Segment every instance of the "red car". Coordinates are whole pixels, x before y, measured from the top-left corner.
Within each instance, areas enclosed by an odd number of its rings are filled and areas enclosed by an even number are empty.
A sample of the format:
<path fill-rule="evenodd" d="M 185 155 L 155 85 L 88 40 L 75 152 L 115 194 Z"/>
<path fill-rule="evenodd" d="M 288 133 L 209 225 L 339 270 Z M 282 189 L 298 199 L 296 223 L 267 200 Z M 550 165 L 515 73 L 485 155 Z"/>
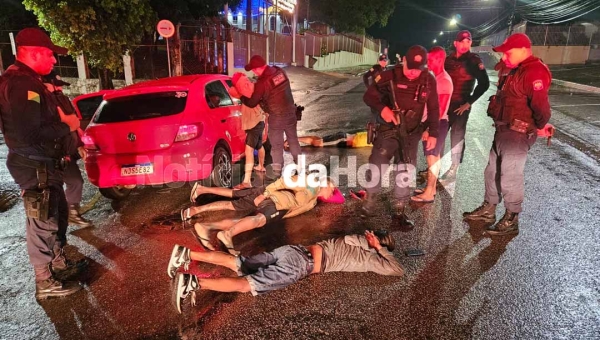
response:
<path fill-rule="evenodd" d="M 82 118 L 86 119 L 84 111 L 86 104 L 100 103 L 94 113 L 82 139 L 88 152 L 88 157 L 85 163 L 86 171 L 90 182 L 98 187 L 104 196 L 115 199 L 125 198 L 136 185 L 153 185 L 184 181 L 209 180 L 213 185 L 227 187 L 232 185 L 232 163 L 243 157 L 245 145 L 245 133 L 242 129 L 240 103 L 229 95 L 230 78 L 223 75 L 191 75 L 149 81 L 135 84 L 119 90 L 85 95 L 75 98 L 74 103 Z"/>

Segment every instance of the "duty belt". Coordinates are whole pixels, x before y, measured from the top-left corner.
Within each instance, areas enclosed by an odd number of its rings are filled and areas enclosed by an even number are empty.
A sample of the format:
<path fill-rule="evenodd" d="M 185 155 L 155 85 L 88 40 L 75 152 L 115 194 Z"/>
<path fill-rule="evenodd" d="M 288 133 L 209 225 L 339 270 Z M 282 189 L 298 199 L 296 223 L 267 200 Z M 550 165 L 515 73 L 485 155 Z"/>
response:
<path fill-rule="evenodd" d="M 12 153 L 18 157 L 20 162 L 25 165 L 34 168 L 38 168 L 41 164 L 45 164 L 59 170 L 64 170 L 70 161 L 70 157 L 64 157 L 60 159 L 56 159 L 48 157 L 39 156 L 31 155 L 24 155 L 17 153 Z"/>

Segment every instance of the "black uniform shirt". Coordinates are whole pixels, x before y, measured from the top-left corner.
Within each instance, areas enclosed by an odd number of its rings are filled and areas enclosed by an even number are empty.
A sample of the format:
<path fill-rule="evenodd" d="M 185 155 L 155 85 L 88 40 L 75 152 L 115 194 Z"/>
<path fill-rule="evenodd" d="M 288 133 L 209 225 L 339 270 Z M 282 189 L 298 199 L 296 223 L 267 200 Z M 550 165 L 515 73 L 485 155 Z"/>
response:
<path fill-rule="evenodd" d="M 370 86 L 369 79 L 370 78 L 372 78 L 374 82 L 375 77 L 381 72 L 384 70 L 380 64 L 375 64 L 372 68 L 363 75 L 363 81 L 366 87 Z"/>
<path fill-rule="evenodd" d="M 277 67 L 267 66 L 263 73 L 255 84 L 253 95 L 249 98 L 242 96 L 242 103 L 248 107 L 253 108 L 260 104 L 265 112 L 270 115 L 279 116 L 291 116 L 295 117 L 296 108 L 293 97 L 289 80 L 283 70 Z"/>
<path fill-rule="evenodd" d="M 434 75 L 426 70 L 424 70 L 422 76 L 413 80 L 409 80 L 403 73 L 403 68 L 400 66 L 390 70 L 381 72 L 375 79 L 373 84 L 369 86 L 363 98 L 364 102 L 370 107 L 379 113 L 386 107 L 393 108 L 392 98 L 389 93 L 390 85 L 390 81 L 394 80 L 396 98 L 401 109 L 410 110 L 414 110 L 423 105 L 414 100 L 415 95 L 413 90 L 421 81 L 421 77 L 428 77 L 426 90 L 420 94 L 426 93 L 427 97 L 426 105 L 428 113 L 427 120 L 427 125 L 429 129 L 429 134 L 433 137 L 438 138 L 439 114 L 439 106 L 436 80 Z M 377 121 L 382 124 L 389 124 L 384 122 L 380 114 L 377 117 Z M 408 94 L 405 89 L 411 89 Z"/>
<path fill-rule="evenodd" d="M 483 63 L 480 56 L 469 51 L 456 59 L 456 51 L 446 58 L 444 67 L 451 77 L 454 90 L 451 99 L 452 102 L 458 102 L 463 105 L 466 102 L 472 104 L 482 96 L 489 89 L 489 79 Z M 473 91 L 473 86 L 476 79 L 478 83 Z"/>
<path fill-rule="evenodd" d="M 39 75 L 28 66 L 17 61 L 4 73 L 3 77 L 9 77 L 2 80 L 0 87 L 0 109 L 4 135 L 7 146 L 15 152 L 27 155 L 33 155 L 51 157 L 55 155 L 48 155 L 48 148 L 43 148 L 44 143 L 53 145 L 55 140 L 69 135 L 70 131 L 69 126 L 61 121 L 55 105 L 49 105 L 49 93 L 43 84 Z M 14 69 L 18 66 L 18 72 Z"/>

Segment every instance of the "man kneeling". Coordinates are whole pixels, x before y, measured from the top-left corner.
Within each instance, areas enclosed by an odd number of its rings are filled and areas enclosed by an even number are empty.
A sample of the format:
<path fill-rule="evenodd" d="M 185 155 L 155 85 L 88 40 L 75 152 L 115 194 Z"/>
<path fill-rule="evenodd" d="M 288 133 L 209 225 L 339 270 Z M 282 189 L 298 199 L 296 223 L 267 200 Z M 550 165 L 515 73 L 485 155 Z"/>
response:
<path fill-rule="evenodd" d="M 395 247 L 395 241 L 392 235 L 383 229 L 374 232 L 367 231 L 362 235 L 352 235 L 326 240 L 310 246 L 288 245 L 277 248 L 272 251 L 246 257 L 211 251 L 195 252 L 178 244 L 174 246 L 167 270 L 169 277 L 176 279 L 175 284 L 176 308 L 181 314 L 181 304 L 189 295 L 194 306 L 196 290 L 209 290 L 223 292 L 251 292 L 254 296 L 283 288 L 312 274 L 343 271 L 348 272 L 373 272 L 383 275 L 403 276 L 403 269 L 392 253 Z M 200 278 L 192 274 L 176 272 L 182 265 L 187 271 L 192 260 L 223 266 L 235 271 L 239 277 L 208 278 Z"/>

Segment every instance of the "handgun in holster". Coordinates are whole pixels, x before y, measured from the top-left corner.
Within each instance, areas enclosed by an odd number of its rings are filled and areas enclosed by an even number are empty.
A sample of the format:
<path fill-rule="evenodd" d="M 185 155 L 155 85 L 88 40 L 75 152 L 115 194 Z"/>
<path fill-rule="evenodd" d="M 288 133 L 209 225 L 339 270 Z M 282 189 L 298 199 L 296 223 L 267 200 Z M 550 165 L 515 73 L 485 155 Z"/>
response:
<path fill-rule="evenodd" d="M 376 124 L 372 122 L 368 122 L 367 125 L 367 143 L 369 144 L 373 144 L 377 136 L 377 124 Z"/>
<path fill-rule="evenodd" d="M 36 169 L 38 181 L 38 187 L 35 189 L 24 190 L 23 197 L 25 207 L 26 217 L 36 219 L 42 222 L 46 222 L 49 218 L 50 200 L 50 190 L 48 186 L 48 181 L 46 163 L 41 163 Z"/>

